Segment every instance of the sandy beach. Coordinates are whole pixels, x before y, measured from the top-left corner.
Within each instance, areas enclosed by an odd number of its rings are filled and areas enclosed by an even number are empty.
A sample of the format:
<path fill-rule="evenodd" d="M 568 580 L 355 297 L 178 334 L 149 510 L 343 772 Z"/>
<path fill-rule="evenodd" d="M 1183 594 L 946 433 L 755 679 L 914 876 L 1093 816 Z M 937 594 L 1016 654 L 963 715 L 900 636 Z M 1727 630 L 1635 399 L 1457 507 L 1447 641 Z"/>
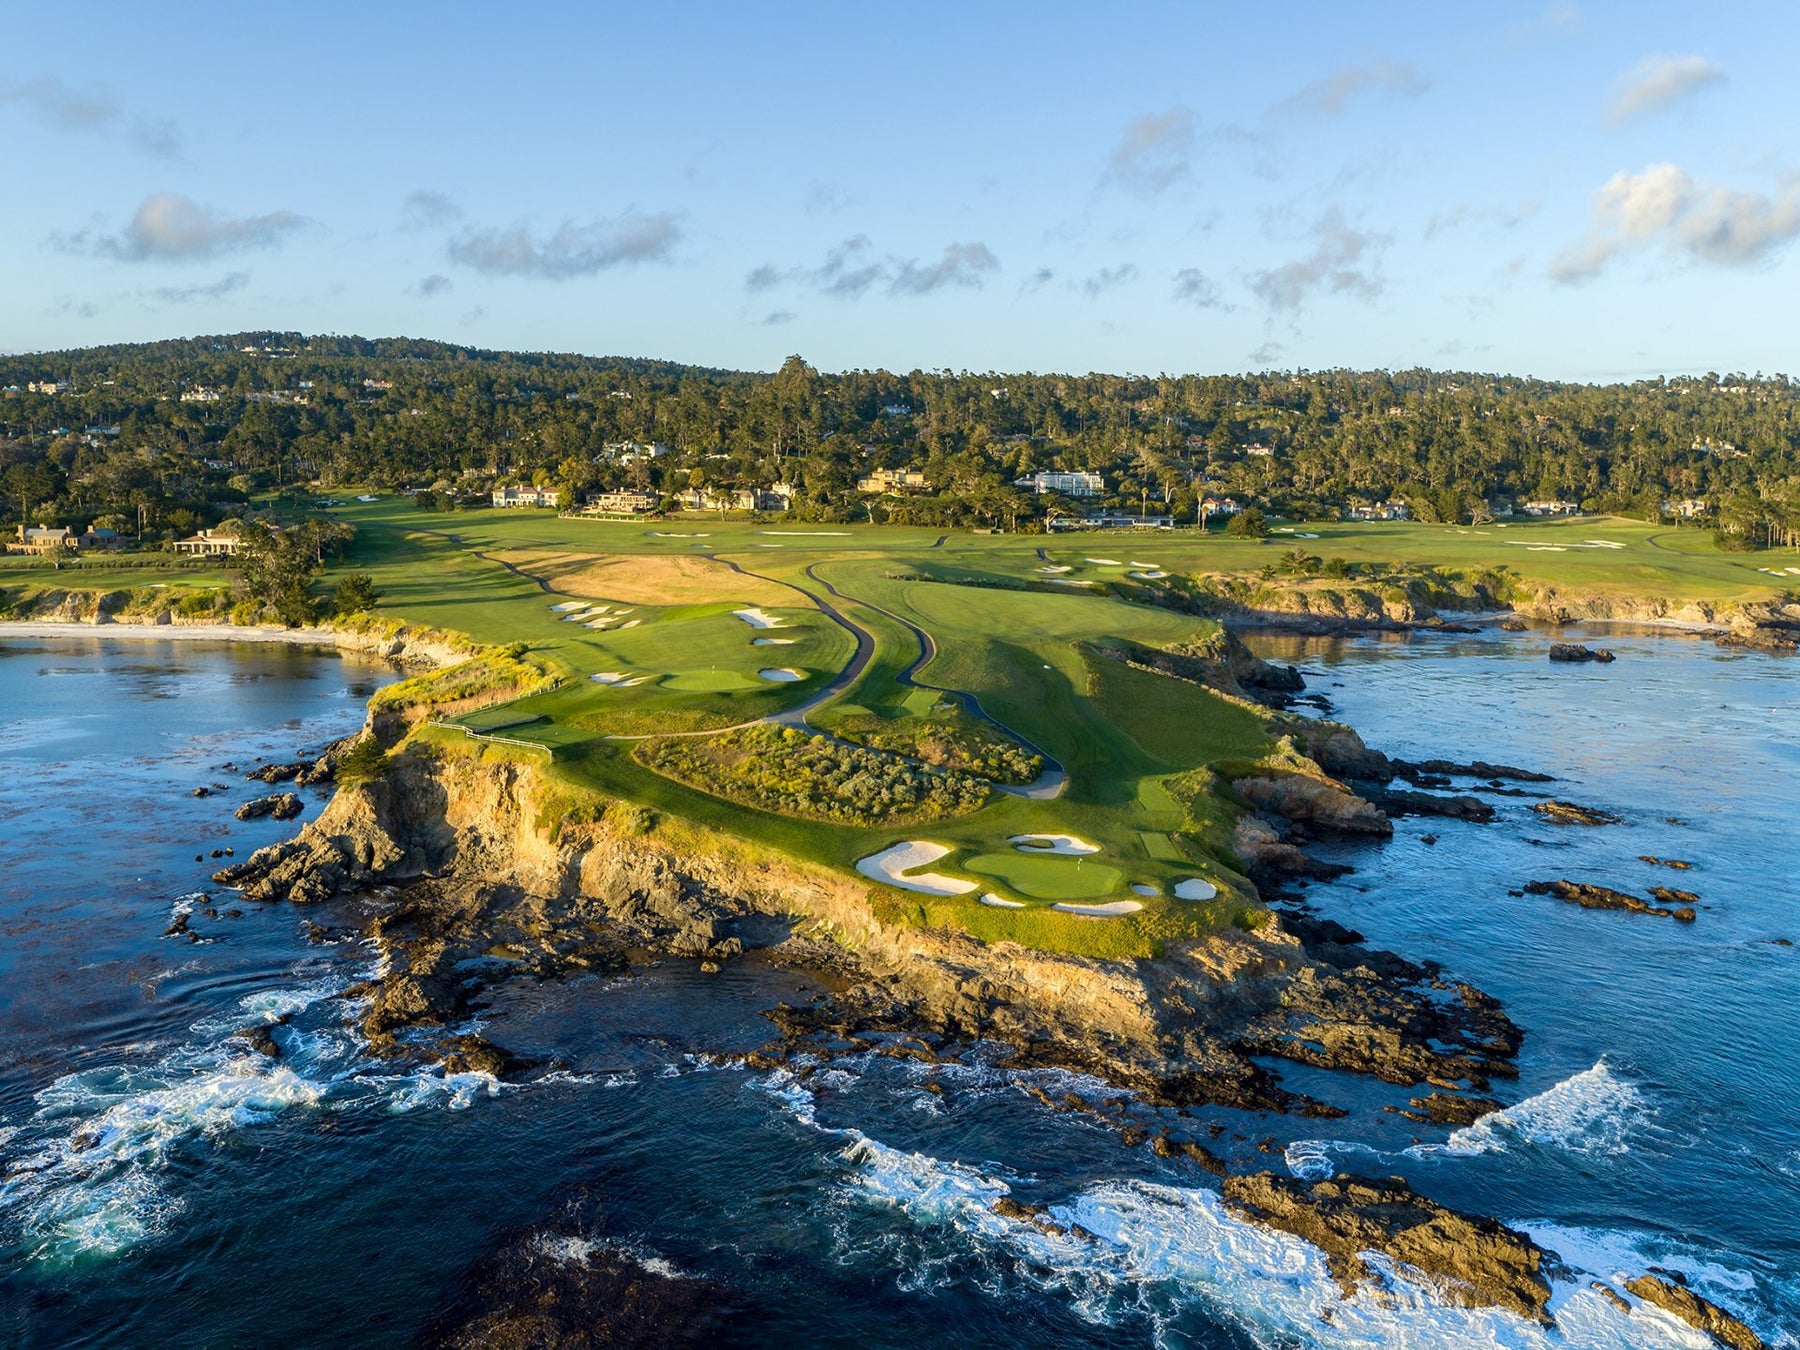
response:
<path fill-rule="evenodd" d="M 225 624 L 165 625 L 117 623 L 94 624 L 75 622 L 15 621 L 0 623 L 0 640 L 12 638 L 36 639 L 82 637 L 94 637 L 153 640 L 270 643 L 298 646 L 335 647 L 340 646 L 340 635 L 329 630 L 258 627 Z"/>

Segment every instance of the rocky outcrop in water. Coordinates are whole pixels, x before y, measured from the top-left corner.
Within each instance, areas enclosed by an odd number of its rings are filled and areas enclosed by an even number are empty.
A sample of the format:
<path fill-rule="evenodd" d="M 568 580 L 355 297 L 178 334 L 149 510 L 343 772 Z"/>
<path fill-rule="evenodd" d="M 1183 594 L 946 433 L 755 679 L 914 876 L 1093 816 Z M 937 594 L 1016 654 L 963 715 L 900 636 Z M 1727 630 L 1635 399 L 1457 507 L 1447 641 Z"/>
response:
<path fill-rule="evenodd" d="M 1304 773 L 1272 770 L 1231 780 L 1233 788 L 1258 809 L 1297 822 L 1334 833 L 1388 837 L 1394 832 L 1391 822 L 1380 808 L 1339 783 Z"/>
<path fill-rule="evenodd" d="M 1363 1254 L 1375 1251 L 1416 1272 L 1451 1302 L 1472 1307 L 1496 1306 L 1548 1327 L 1553 1322 L 1547 1308 L 1551 1292 L 1547 1271 L 1555 1257 L 1530 1239 L 1492 1219 L 1454 1211 L 1415 1192 L 1402 1180 L 1344 1176 L 1309 1184 L 1267 1172 L 1224 1180 L 1226 1206 L 1243 1218 L 1293 1234 L 1324 1251 L 1331 1273 L 1348 1296 L 1380 1279 Z"/>
<path fill-rule="evenodd" d="M 1553 644 L 1548 650 L 1548 659 L 1554 663 L 1610 663 L 1616 660 L 1616 654 L 1607 649 L 1592 649 L 1580 644 Z"/>
<path fill-rule="evenodd" d="M 1591 909 L 1616 910 L 1674 919 L 1688 924 L 1695 920 L 1696 914 L 1693 904 L 1699 899 L 1690 893 L 1669 891 L 1665 888 L 1657 888 L 1651 892 L 1662 896 L 1680 897 L 1682 903 L 1670 908 L 1659 907 L 1632 895 L 1602 886 L 1565 880 L 1529 882 L 1522 888 L 1525 894 L 1550 895 L 1572 904 Z"/>
<path fill-rule="evenodd" d="M 1665 1271 L 1660 1274 L 1648 1273 L 1625 1283 L 1627 1291 L 1642 1300 L 1666 1311 L 1733 1350 L 1765 1350 L 1765 1342 L 1746 1324 L 1688 1288 L 1679 1273 Z"/>
<path fill-rule="evenodd" d="M 1596 827 L 1621 823 L 1621 818 L 1607 812 L 1566 801 L 1552 799 L 1532 804 L 1531 809 L 1554 824 Z"/>
<path fill-rule="evenodd" d="M 237 820 L 246 821 L 269 817 L 279 821 L 283 821 L 295 818 L 303 811 L 304 805 L 298 796 L 290 792 L 253 799 L 239 806 L 234 813 Z"/>
<path fill-rule="evenodd" d="M 511 1234 L 464 1275 L 454 1300 L 414 1342 L 423 1350 L 604 1350 L 718 1344 L 729 1337 L 741 1314 L 727 1289 L 680 1273 L 666 1262 L 643 1258 L 626 1248 L 544 1230 Z"/>

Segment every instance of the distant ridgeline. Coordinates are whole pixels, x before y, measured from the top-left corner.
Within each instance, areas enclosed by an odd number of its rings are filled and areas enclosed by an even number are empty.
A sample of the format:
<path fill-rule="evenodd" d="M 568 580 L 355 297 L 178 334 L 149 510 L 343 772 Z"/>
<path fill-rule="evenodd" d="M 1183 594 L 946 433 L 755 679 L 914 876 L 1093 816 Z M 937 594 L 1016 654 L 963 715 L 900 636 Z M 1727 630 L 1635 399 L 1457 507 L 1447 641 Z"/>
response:
<path fill-rule="evenodd" d="M 1787 377 L 1707 376 L 1596 386 L 1467 373 L 1335 371 L 1180 377 L 864 371 L 822 375 L 794 356 L 773 374 L 725 371 L 652 360 L 484 351 L 419 340 L 253 333 L 0 358 L 0 520 L 85 526 L 103 518 L 159 538 L 219 521 L 250 496 L 288 483 L 430 488 L 446 506 L 506 482 L 556 485 L 565 504 L 605 491 L 661 501 L 780 504 L 802 519 L 1019 528 L 1071 511 L 1125 512 L 1195 522 L 1209 496 L 1299 518 L 1388 513 L 1397 505 L 1424 521 L 1476 520 L 1531 503 L 1702 523 L 1747 546 L 1789 542 L 1800 524 L 1800 383 Z"/>

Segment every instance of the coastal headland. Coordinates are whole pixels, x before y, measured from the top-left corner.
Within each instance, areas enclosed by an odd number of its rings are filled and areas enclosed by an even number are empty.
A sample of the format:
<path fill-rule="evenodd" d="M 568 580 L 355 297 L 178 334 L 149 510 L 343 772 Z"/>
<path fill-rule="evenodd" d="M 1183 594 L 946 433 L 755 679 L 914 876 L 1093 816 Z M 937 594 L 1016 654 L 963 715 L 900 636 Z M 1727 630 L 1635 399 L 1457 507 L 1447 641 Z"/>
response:
<path fill-rule="evenodd" d="M 1222 1175 L 1234 1212 L 1297 1234 L 1327 1252 L 1347 1289 L 1373 1278 L 1357 1253 L 1383 1251 L 1458 1301 L 1546 1321 L 1555 1254 L 1491 1221 L 1447 1210 L 1397 1182 L 1341 1178 L 1330 1188 L 1270 1178 L 1259 1154 L 1225 1147 L 1198 1119 L 1209 1107 L 1328 1118 L 1345 1111 L 1313 1069 L 1362 1074 L 1410 1093 L 1406 1113 L 1426 1126 L 1465 1125 L 1501 1107 L 1528 1030 L 1455 972 L 1370 947 L 1307 888 L 1342 871 L 1306 851 L 1314 839 L 1385 839 L 1400 813 L 1486 820 L 1494 794 L 1552 796 L 1553 765 L 1393 761 L 1344 725 L 1297 716 L 1304 678 L 1252 656 L 1232 630 L 1288 615 L 1358 628 L 1444 626 L 1569 600 L 1566 589 L 1533 602 L 1523 580 L 1409 565 L 1377 589 L 1296 579 L 1290 586 L 1197 567 L 1207 545 L 1147 538 L 1078 547 L 901 531 L 721 529 L 698 541 L 634 525 L 546 517 L 447 519 L 384 503 L 360 509 L 350 565 L 374 577 L 382 607 L 325 632 L 179 622 L 164 596 L 40 590 L 12 600 L 18 637 L 87 633 L 289 641 L 364 651 L 417 668 L 373 699 L 364 731 L 325 754 L 337 793 L 301 833 L 217 874 L 248 899 L 347 914 L 384 954 L 381 973 L 353 991 L 373 1051 L 506 1078 L 528 1066 L 466 1024 L 505 981 L 628 967 L 652 954 L 718 969 L 733 961 L 777 962 L 815 973 L 818 997 L 770 1010 L 774 1032 L 753 1064 L 804 1079 L 841 1056 L 873 1053 L 944 1064 L 998 1052 L 1007 1067 L 1071 1069 L 1106 1087 L 1043 1100 L 1047 1109 L 1087 1113 L 1135 1145 Z M 1752 589 L 1739 598 L 1696 599 L 1652 617 L 1719 630 L 1785 617 L 1784 601 Z M 1614 1295 L 1688 1306 L 1649 1283 Z"/>

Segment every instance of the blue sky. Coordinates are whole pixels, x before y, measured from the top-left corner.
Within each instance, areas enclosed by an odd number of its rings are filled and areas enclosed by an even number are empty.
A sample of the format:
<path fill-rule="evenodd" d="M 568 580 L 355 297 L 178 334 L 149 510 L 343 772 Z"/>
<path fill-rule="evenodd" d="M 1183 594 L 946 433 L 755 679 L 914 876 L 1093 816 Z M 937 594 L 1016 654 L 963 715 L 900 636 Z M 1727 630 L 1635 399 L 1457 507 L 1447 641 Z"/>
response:
<path fill-rule="evenodd" d="M 75 4 L 0 10 L 0 134 L 8 147 L 7 208 L 0 215 L 0 348 L 26 350 L 254 328 L 433 337 L 494 347 L 650 356 L 763 370 L 795 351 L 822 367 L 1179 371 L 1431 365 L 1600 380 L 1693 370 L 1792 370 L 1800 205 L 1798 10 L 1788 5 L 1543 4 L 723 5 L 688 6 L 392 4 L 270 6 Z"/>

